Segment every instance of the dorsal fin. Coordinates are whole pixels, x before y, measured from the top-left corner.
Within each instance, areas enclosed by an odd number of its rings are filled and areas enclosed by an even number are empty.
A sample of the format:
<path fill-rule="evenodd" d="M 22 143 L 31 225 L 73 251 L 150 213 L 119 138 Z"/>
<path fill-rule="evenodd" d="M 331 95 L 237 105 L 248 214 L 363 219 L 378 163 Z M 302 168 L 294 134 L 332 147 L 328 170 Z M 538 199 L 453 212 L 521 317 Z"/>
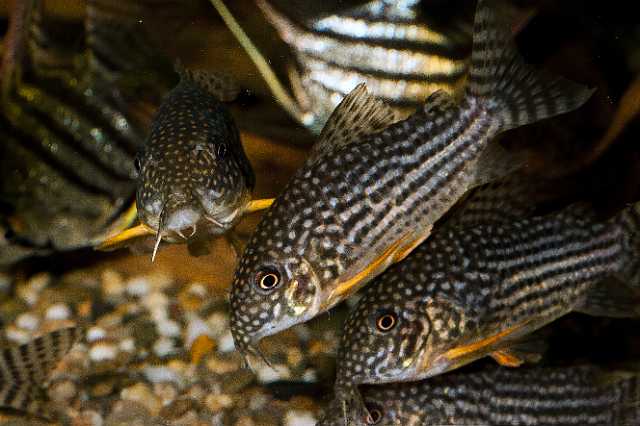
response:
<path fill-rule="evenodd" d="M 222 102 L 232 102 L 238 95 L 240 90 L 235 80 L 229 74 L 218 71 L 211 71 L 199 69 L 189 69 L 183 66 L 178 60 L 175 65 L 175 69 L 182 79 L 186 79 L 191 81 L 204 90 Z"/>
<path fill-rule="evenodd" d="M 395 112 L 381 100 L 369 94 L 365 84 L 361 83 L 354 88 L 339 104 L 328 119 L 319 137 L 318 141 L 311 150 L 310 158 L 314 158 L 322 154 L 348 145 L 358 141 L 364 137 L 378 132 L 393 124 L 397 119 Z"/>
<path fill-rule="evenodd" d="M 57 330 L 37 338 L 30 342 L 19 346 L 11 346 L 0 350 L 0 407 L 8 407 L 38 415 L 44 415 L 37 411 L 41 401 L 38 401 L 38 393 L 42 393 L 42 387 L 53 369 L 63 356 L 67 353 L 82 334 L 82 327 L 70 327 Z"/>

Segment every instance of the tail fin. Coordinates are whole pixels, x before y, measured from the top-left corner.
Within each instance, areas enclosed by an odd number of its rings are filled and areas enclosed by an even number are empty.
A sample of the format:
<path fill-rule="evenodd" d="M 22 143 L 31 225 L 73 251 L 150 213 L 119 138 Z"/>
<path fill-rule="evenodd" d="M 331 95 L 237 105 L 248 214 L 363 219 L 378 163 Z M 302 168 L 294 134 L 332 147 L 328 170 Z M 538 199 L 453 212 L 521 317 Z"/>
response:
<path fill-rule="evenodd" d="M 42 401 L 37 395 L 42 392 L 42 386 L 61 358 L 66 354 L 81 335 L 81 327 L 70 327 L 57 330 L 37 338 L 30 342 L 22 345 L 5 348 L 0 351 L 0 407 L 6 407 L 24 411 L 41 416 L 40 405 Z"/>
<path fill-rule="evenodd" d="M 616 223 L 623 229 L 624 236 L 625 258 L 626 260 L 623 269 L 620 274 L 620 278 L 629 285 L 634 286 L 640 286 L 640 202 L 638 202 L 624 210 L 612 219 Z"/>
<path fill-rule="evenodd" d="M 497 14 L 499 0 L 478 0 L 474 28 L 473 47 L 467 92 L 467 96 L 479 99 L 500 118 L 500 131 L 517 127 L 574 110 L 584 104 L 595 91 L 560 77 L 553 76 L 546 72 L 537 70 L 525 64 L 517 52 L 509 28 Z"/>

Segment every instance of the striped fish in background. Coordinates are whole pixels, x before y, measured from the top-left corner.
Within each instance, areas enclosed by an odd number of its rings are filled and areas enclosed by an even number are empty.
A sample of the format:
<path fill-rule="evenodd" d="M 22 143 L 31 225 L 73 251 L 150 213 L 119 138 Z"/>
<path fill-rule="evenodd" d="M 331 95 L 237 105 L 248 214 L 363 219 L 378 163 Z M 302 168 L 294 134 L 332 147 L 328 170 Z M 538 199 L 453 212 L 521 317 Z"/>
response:
<path fill-rule="evenodd" d="M 592 365 L 572 367 L 516 369 L 491 368 L 476 372 L 446 374 L 420 382 L 362 387 L 368 414 L 355 410 L 347 413 L 347 425 L 352 426 L 376 425 L 383 426 L 464 425 L 514 425 L 518 424 L 551 426 L 570 425 L 637 425 L 640 421 L 640 379 L 637 372 L 606 372 Z M 317 425 L 324 426 L 345 424 L 340 402 L 335 400 Z"/>
<path fill-rule="evenodd" d="M 46 416 L 47 412 L 40 394 L 44 393 L 42 385 L 47 381 L 49 375 L 59 362 L 82 335 L 82 327 L 70 327 L 56 330 L 33 340 L 23 345 L 6 347 L 0 350 L 0 408 L 11 408 L 23 411 L 39 416 Z"/>
<path fill-rule="evenodd" d="M 421 11 L 418 0 L 393 1 L 375 0 L 340 13 L 304 22 L 296 22 L 283 14 L 266 0 L 255 0 L 285 42 L 293 49 L 297 63 L 290 68 L 291 85 L 302 113 L 297 119 L 316 132 L 320 130 L 335 107 L 358 84 L 364 82 L 372 95 L 382 99 L 405 117 L 419 107 L 429 95 L 438 90 L 454 94 L 462 85 L 466 74 L 471 43 L 470 27 L 460 22 L 450 22 L 443 27 L 431 25 Z"/>
<path fill-rule="evenodd" d="M 0 229 L 0 265 L 7 265 L 27 256 L 83 247 L 131 221 L 135 216 L 127 211 L 134 198 L 134 156 L 141 146 L 149 119 L 138 93 L 145 93 L 145 99 L 159 99 L 163 91 L 162 80 L 155 71 L 159 63 L 138 21 L 148 7 L 169 5 L 169 0 L 122 1 L 108 0 L 87 1 L 84 46 L 74 49 L 56 39 L 48 19 L 44 19 L 42 1 L 31 0 L 12 11 L 10 27 L 4 43 L 2 114 L 0 118 Z"/>

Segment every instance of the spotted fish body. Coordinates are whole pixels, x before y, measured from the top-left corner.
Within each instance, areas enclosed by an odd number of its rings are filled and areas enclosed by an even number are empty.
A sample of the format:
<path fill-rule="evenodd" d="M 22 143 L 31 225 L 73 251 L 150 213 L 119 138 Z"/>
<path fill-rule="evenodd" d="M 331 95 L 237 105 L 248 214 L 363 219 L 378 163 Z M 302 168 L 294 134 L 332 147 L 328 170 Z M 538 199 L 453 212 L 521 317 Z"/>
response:
<path fill-rule="evenodd" d="M 362 390 L 368 413 L 349 411 L 347 426 L 378 426 L 472 425 L 496 426 L 521 424 L 546 426 L 597 425 L 631 425 L 640 423 L 640 411 L 637 404 L 640 394 L 640 380 L 636 373 L 629 373 L 607 382 L 606 378 L 615 376 L 593 366 L 517 369 L 495 368 L 473 373 L 451 373 L 415 383 L 364 386 Z M 331 426 L 344 424 L 344 415 L 337 400 L 328 410 L 317 426 Z"/>
<path fill-rule="evenodd" d="M 231 294 L 231 326 L 237 347 L 244 352 L 256 352 L 255 345 L 261 338 L 307 320 L 330 308 L 353 293 L 391 264 L 400 260 L 429 236 L 432 225 L 470 188 L 494 179 L 517 166 L 517 162 L 504 153 L 498 145 L 489 143 L 492 137 L 501 131 L 574 109 L 584 102 L 592 92 L 574 83 L 534 72 L 519 60 L 503 27 L 488 8 L 489 1 L 480 1 L 476 20 L 475 45 L 466 96 L 458 103 L 442 91 L 430 96 L 425 105 L 404 121 L 397 122 L 387 106 L 359 86 L 345 98 L 331 116 L 305 164 L 295 175 L 262 219 L 251 239 L 236 271 Z"/>
<path fill-rule="evenodd" d="M 80 337 L 82 333 L 82 329 L 78 327 L 70 327 L 56 330 L 35 339 L 23 345 L 6 347 L 0 350 L 0 407 L 25 411 L 38 416 L 46 416 L 47 412 L 43 411 L 42 400 L 37 398 L 38 393 L 42 392 L 42 387 L 51 372 L 62 358 L 71 348 Z"/>
<path fill-rule="evenodd" d="M 236 223 L 248 202 L 254 185 L 254 175 L 241 144 L 238 131 L 230 114 L 222 101 L 231 99 L 234 95 L 232 85 L 221 76 L 200 71 L 181 70 L 181 81 L 164 99 L 158 111 L 145 147 L 140 157 L 137 196 L 137 208 L 140 221 L 155 231 L 164 239 L 170 241 L 184 241 L 199 234 L 212 235 L 222 234 Z"/>
<path fill-rule="evenodd" d="M 292 81 L 297 101 L 304 111 L 302 122 L 310 128 L 320 130 L 338 103 L 359 83 L 365 82 L 373 96 L 384 100 L 405 117 L 422 105 L 425 99 L 436 90 L 443 90 L 453 95 L 462 85 L 467 69 L 467 59 L 470 43 L 469 31 L 461 24 L 451 22 L 445 26 L 432 25 L 422 14 L 417 1 L 370 1 L 358 7 L 303 23 L 298 23 L 284 16 L 265 0 L 259 0 L 258 4 L 284 40 L 295 51 L 297 67 L 292 70 Z"/>
<path fill-rule="evenodd" d="M 364 291 L 363 296 L 346 321 L 340 349 L 337 388 L 366 383 L 381 383 L 418 380 L 440 374 L 488 355 L 507 365 L 519 365 L 517 358 L 510 363 L 519 339 L 555 319 L 572 311 L 609 316 L 639 316 L 637 287 L 640 283 L 638 256 L 640 248 L 640 203 L 605 222 L 596 220 L 583 209 L 574 206 L 554 215 L 474 226 L 448 226 L 418 248 L 403 262 L 389 269 Z M 604 281 L 614 277 L 621 280 L 630 287 L 616 281 Z"/>

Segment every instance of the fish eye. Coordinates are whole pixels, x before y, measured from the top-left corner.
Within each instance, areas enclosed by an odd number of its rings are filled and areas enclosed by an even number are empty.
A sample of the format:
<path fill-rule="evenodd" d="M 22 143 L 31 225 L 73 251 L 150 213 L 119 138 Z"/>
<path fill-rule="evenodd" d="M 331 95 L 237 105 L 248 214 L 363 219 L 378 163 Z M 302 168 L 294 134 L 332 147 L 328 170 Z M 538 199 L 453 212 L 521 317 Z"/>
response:
<path fill-rule="evenodd" d="M 259 288 L 264 291 L 271 291 L 275 289 L 279 285 L 281 280 L 279 272 L 276 270 L 271 268 L 267 268 L 258 272 L 256 278 L 256 282 Z"/>
<path fill-rule="evenodd" d="M 365 423 L 368 425 L 374 425 L 378 424 L 381 420 L 383 416 L 382 412 L 380 408 L 376 406 L 367 406 L 368 415 L 367 415 L 365 419 Z"/>
<path fill-rule="evenodd" d="M 376 326 L 379 331 L 383 332 L 387 332 L 394 328 L 397 323 L 397 315 L 393 312 L 385 312 L 378 316 L 376 322 Z"/>
<path fill-rule="evenodd" d="M 217 150 L 217 157 L 221 159 L 224 158 L 227 152 L 227 147 L 225 143 L 218 145 Z"/>

